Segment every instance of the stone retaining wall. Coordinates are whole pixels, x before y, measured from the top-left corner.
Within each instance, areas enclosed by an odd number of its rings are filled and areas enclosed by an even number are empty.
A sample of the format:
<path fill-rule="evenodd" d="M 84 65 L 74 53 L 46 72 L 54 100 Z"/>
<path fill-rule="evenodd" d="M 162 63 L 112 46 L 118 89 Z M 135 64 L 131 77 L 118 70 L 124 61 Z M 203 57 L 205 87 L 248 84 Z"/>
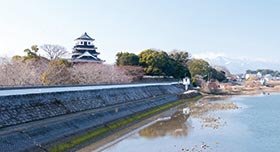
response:
<path fill-rule="evenodd" d="M 19 132 L 15 132 L 8 134 L 0 136 L 0 146 L 2 150 L 9 151 L 40 151 L 43 149 L 48 149 L 48 144 L 58 141 L 62 141 L 70 135 L 74 135 L 92 128 L 96 128 L 105 127 L 108 123 L 133 115 L 170 102 L 179 99 L 175 96 L 165 96 L 167 97 L 155 98 L 152 100 L 144 100 L 141 102 L 135 103 L 131 103 L 127 105 L 123 105 L 118 107 L 116 112 L 116 108 L 111 108 L 104 110 L 106 111 L 91 112 L 84 114 L 81 116 L 73 117 L 70 119 L 66 119 L 62 121 L 52 123 L 44 125 L 40 125 L 29 128 Z"/>
<path fill-rule="evenodd" d="M 148 87 L 125 88 L 115 89 L 109 89 L 99 90 L 85 91 L 65 92 L 51 93 L 23 95 L 9 96 L 0 96 L 0 128 L 15 125 L 32 121 L 37 120 L 45 119 L 58 116 L 87 110 L 92 109 L 96 109 L 113 105 L 145 99 L 147 99 L 156 96 L 172 94 L 179 94 L 182 90 L 176 87 L 172 86 L 150 86 Z"/>
<path fill-rule="evenodd" d="M 128 88 L 110 89 L 87 91 L 82 91 L 55 93 L 51 93 L 28 95 L 23 95 L 0 97 L 0 127 L 0 145 L 1 151 L 43 151 L 52 143 L 87 130 L 103 127 L 107 124 L 120 119 L 126 118 L 156 107 L 164 105 L 179 99 L 177 95 L 183 92 L 183 88 L 173 85 L 167 86 L 155 86 Z M 24 127 L 10 131 L 13 128 L 18 127 L 26 125 L 29 127 Z M 30 127 L 27 122 L 33 123 Z"/>

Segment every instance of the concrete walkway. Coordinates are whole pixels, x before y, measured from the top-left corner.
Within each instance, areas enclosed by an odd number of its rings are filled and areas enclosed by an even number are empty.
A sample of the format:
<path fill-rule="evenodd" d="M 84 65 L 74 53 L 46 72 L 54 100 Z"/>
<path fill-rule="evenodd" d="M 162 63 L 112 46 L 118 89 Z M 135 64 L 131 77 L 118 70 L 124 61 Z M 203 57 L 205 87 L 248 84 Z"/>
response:
<path fill-rule="evenodd" d="M 61 92 L 77 91 L 94 90 L 108 89 L 119 88 L 127 88 L 136 87 L 155 86 L 166 85 L 179 84 L 176 82 L 172 82 L 168 83 L 151 83 L 133 84 L 129 84 L 111 85 L 107 85 L 89 86 L 81 86 L 65 87 L 61 87 L 41 88 L 37 88 L 19 89 L 14 89 L 4 90 L 0 90 L 0 96 L 8 96 L 17 95 L 36 94 L 46 93 Z"/>

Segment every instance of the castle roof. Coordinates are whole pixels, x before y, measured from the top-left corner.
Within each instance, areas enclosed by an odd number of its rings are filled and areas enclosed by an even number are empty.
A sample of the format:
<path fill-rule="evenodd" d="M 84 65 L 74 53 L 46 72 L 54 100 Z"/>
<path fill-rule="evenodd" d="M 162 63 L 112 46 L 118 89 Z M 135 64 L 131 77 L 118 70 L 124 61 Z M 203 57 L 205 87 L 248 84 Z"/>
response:
<path fill-rule="evenodd" d="M 88 35 L 86 32 L 78 38 L 75 40 L 95 40 L 89 36 Z"/>
<path fill-rule="evenodd" d="M 99 59 L 88 52 L 86 50 L 86 52 L 79 56 L 78 58 L 81 58 L 85 56 L 87 57 L 91 57 L 96 60 L 97 60 Z"/>

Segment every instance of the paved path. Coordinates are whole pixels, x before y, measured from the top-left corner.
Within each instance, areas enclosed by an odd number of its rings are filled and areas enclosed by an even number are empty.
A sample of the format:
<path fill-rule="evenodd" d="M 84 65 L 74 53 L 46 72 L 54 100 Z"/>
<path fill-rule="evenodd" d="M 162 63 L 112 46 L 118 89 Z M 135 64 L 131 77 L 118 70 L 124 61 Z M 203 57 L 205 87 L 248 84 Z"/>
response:
<path fill-rule="evenodd" d="M 108 89 L 117 88 L 125 88 L 136 87 L 151 86 L 166 85 L 179 84 L 176 82 L 171 82 L 169 83 L 149 83 L 135 84 L 131 84 L 113 85 L 107 85 L 89 86 L 83 86 L 75 87 L 77 86 L 69 87 L 60 87 L 44 88 L 18 89 L 0 90 L 0 96 L 6 96 L 17 95 L 36 94 L 44 93 L 61 92 L 75 91 L 92 90 Z"/>

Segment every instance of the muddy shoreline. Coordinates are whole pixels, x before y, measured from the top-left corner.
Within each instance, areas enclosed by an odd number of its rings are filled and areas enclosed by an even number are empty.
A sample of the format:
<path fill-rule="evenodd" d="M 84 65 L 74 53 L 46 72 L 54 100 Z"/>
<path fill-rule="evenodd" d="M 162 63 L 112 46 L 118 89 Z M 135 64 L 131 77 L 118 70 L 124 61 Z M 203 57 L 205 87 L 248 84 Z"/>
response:
<path fill-rule="evenodd" d="M 136 131 L 142 128 L 148 124 L 152 125 L 152 124 L 156 122 L 157 119 L 162 118 L 171 117 L 177 110 L 177 108 L 187 103 L 183 103 L 181 104 L 176 106 L 166 111 L 161 112 L 146 119 L 136 122 L 132 124 L 128 127 L 114 132 L 109 135 L 106 137 L 81 149 L 77 150 L 79 152 L 87 152 L 98 151 L 102 151 L 115 143 L 111 144 L 110 143 L 113 142 L 119 138 L 121 138 L 121 137 Z M 199 100 L 201 100 L 200 98 Z M 109 143 L 109 146 L 108 144 Z"/>
<path fill-rule="evenodd" d="M 132 133 L 135 133 L 141 129 L 148 124 L 153 125 L 153 121 L 155 123 L 158 118 L 169 117 L 177 117 L 178 114 L 175 114 L 176 112 L 178 113 L 178 109 L 180 109 L 179 111 L 184 107 L 189 107 L 192 109 L 190 115 L 191 117 L 195 117 L 207 120 L 207 123 L 217 123 L 216 119 L 204 117 L 207 112 L 222 109 L 227 109 L 236 108 L 236 106 L 232 104 L 228 105 L 229 104 L 212 104 L 211 101 L 221 100 L 225 99 L 230 98 L 230 96 L 212 95 L 208 95 L 210 96 L 205 96 L 199 100 L 186 103 L 183 103 L 172 108 L 168 110 L 155 115 L 139 122 L 137 122 L 126 128 L 115 132 L 108 136 L 94 143 L 79 150 L 77 151 L 82 152 L 101 151 L 121 141 L 121 140 L 116 142 L 119 138 L 123 138 L 122 137 Z M 207 105 L 207 108 L 202 107 Z M 215 127 L 217 126 L 215 125 L 210 125 Z M 179 116 L 182 113 L 180 112 Z M 113 144 L 109 144 L 107 143 L 112 143 Z M 177 131 L 179 130 L 175 130 L 175 132 Z M 207 110 L 204 109 L 209 109 Z"/>

